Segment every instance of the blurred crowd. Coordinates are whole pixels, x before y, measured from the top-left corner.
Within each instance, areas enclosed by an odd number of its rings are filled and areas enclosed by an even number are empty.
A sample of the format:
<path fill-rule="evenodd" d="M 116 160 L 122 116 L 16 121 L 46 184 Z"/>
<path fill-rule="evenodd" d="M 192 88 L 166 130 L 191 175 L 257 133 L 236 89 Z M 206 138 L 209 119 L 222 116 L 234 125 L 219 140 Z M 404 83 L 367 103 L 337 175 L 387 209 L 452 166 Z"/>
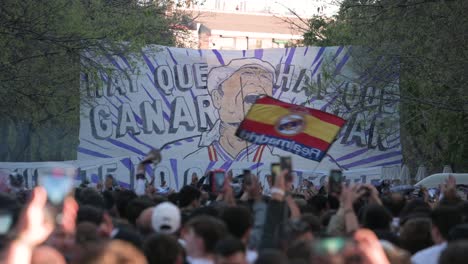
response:
<path fill-rule="evenodd" d="M 135 191 L 119 187 L 110 174 L 101 185 L 91 186 L 85 183 L 75 189 L 71 195 L 66 196 L 60 206 L 52 208 L 48 200 L 50 193 L 41 185 L 29 191 L 17 183 L 6 192 L 0 192 L 0 262 L 16 264 L 29 263 L 81 263 L 215 264 L 358 263 L 373 264 L 402 263 L 429 264 L 434 263 L 449 264 L 466 263 L 468 255 L 468 202 L 456 190 L 456 181 L 450 176 L 435 196 L 423 188 L 414 196 L 414 189 L 409 192 L 368 184 L 343 185 L 339 192 L 331 192 L 326 182 L 319 187 L 306 180 L 295 188 L 284 170 L 274 178 L 269 176 L 263 187 L 255 174 L 233 175 L 228 171 L 221 188 L 214 190 L 209 174 L 200 178 L 194 174 L 191 182 L 176 192 L 163 183 L 154 188 L 154 178 L 145 175 L 145 168 L 153 157 L 146 157 L 138 167 Z"/>

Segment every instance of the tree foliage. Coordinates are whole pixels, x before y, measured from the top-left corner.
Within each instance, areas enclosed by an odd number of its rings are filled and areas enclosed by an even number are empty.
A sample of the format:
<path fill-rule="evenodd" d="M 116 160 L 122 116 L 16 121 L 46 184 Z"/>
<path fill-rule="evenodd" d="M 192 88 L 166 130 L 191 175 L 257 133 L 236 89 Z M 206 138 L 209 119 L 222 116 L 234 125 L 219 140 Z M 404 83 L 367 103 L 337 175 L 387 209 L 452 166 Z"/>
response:
<path fill-rule="evenodd" d="M 150 1 L 122 0 L 21 0 L 1 0 L 0 5 L 0 79 L 0 114 L 1 118 L 0 139 L 0 161 L 30 161 L 75 159 L 78 141 L 80 94 L 80 72 L 94 73 L 107 70 L 95 62 L 96 56 L 126 55 L 132 52 L 137 52 L 147 44 L 177 45 L 175 35 L 182 33 L 177 26 L 184 19 L 184 15 L 176 12 L 168 12 L 168 6 L 174 5 L 174 1 Z"/>
<path fill-rule="evenodd" d="M 468 19 L 466 15 L 468 8 L 468 0 L 344 0 L 341 5 L 339 14 L 332 20 L 315 17 L 309 20 L 308 30 L 304 36 L 306 45 L 351 45 L 371 48 L 370 57 L 378 58 L 398 59 L 400 67 L 400 91 L 398 95 L 400 106 L 402 143 L 405 162 L 415 167 L 421 164 L 428 166 L 431 172 L 441 171 L 443 164 L 451 164 L 456 171 L 468 171 L 468 82 L 466 76 L 468 76 L 468 37 Z"/>

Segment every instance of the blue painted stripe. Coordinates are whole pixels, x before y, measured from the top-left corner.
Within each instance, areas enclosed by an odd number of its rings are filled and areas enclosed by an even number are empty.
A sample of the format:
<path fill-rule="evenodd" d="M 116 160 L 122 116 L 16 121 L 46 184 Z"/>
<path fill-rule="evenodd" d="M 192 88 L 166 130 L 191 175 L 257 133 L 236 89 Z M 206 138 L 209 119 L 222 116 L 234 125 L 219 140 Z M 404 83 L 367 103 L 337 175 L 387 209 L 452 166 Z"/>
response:
<path fill-rule="evenodd" d="M 111 158 L 113 157 L 100 153 L 96 152 L 92 150 L 87 149 L 82 147 L 78 147 L 78 152 L 82 152 L 81 153 L 96 157 L 103 158 Z"/>
<path fill-rule="evenodd" d="M 148 57 L 146 55 L 143 51 L 141 51 L 143 58 L 151 72 L 152 73 L 154 74 L 155 70 L 155 68 Z"/>
<path fill-rule="evenodd" d="M 174 177 L 176 185 L 176 189 L 180 188 L 179 187 L 178 177 L 177 164 L 177 160 L 175 159 L 170 159 L 170 162 Z"/>
<path fill-rule="evenodd" d="M 401 151 L 399 150 L 400 151 L 396 151 L 382 154 L 371 157 L 354 162 L 349 164 L 343 165 L 343 167 L 347 168 L 347 169 L 362 165 L 363 165 L 375 162 L 381 160 L 397 156 L 402 155 Z"/>
<path fill-rule="evenodd" d="M 253 165 L 250 167 L 249 166 L 249 170 L 254 170 L 258 168 L 264 164 L 265 163 L 258 162 L 260 163 L 257 163 Z"/>
<path fill-rule="evenodd" d="M 83 141 L 84 141 L 88 143 L 101 148 L 105 150 L 109 150 L 109 148 L 104 147 L 91 141 L 84 138 L 81 138 L 78 140 Z"/>
<path fill-rule="evenodd" d="M 263 49 L 255 49 L 254 52 L 254 57 L 258 59 L 262 59 L 263 55 Z"/>
<path fill-rule="evenodd" d="M 169 47 L 166 47 L 166 49 L 168 52 L 170 56 L 174 63 L 175 64 L 177 65 L 178 64 Z"/>
<path fill-rule="evenodd" d="M 219 51 L 215 49 L 212 50 L 215 55 L 216 56 L 218 60 L 221 65 L 225 65 L 224 59 L 223 58 Z"/>
<path fill-rule="evenodd" d="M 370 149 L 364 148 L 353 152 L 340 157 L 335 160 L 338 161 L 342 161 L 354 158 L 355 157 L 367 152 Z"/>

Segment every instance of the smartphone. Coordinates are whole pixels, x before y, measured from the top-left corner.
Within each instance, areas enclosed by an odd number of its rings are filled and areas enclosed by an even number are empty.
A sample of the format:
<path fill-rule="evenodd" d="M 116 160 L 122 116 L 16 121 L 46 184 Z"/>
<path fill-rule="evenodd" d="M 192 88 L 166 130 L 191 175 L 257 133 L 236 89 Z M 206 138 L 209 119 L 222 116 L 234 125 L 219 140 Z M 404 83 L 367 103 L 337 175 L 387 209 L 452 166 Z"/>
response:
<path fill-rule="evenodd" d="M 11 212 L 7 210 L 0 210 L 0 235 L 6 235 L 10 230 L 13 224 L 13 217 L 12 212 Z"/>
<path fill-rule="evenodd" d="M 218 193 L 222 192 L 224 184 L 225 178 L 225 172 L 223 171 L 219 171 L 219 170 L 217 171 L 213 171 L 211 174 L 211 182 L 212 192 L 214 193 Z"/>
<path fill-rule="evenodd" d="M 252 171 L 244 169 L 246 170 L 243 170 L 243 182 L 245 185 L 249 185 L 249 187 L 252 183 L 252 181 L 251 172 Z"/>
<path fill-rule="evenodd" d="M 281 174 L 281 168 L 280 163 L 272 163 L 271 166 L 272 183 L 274 185 L 276 177 Z"/>
<path fill-rule="evenodd" d="M 77 173 L 77 169 L 72 166 L 68 166 L 61 164 L 55 164 L 51 163 L 46 165 L 48 167 L 39 168 L 38 171 L 39 185 L 43 186 L 47 193 L 47 200 L 46 213 L 52 218 L 51 220 L 58 224 L 61 224 L 61 217 L 60 217 L 63 207 L 63 202 L 65 198 L 73 194 L 74 186 L 74 179 Z"/>
<path fill-rule="evenodd" d="M 340 170 L 332 170 L 330 171 L 329 184 L 329 193 L 333 193 L 340 194 L 342 190 L 342 184 L 343 178 L 342 171 Z"/>
<path fill-rule="evenodd" d="M 281 157 L 280 160 L 280 165 L 281 171 L 286 170 L 288 170 L 288 172 L 285 177 L 285 182 L 291 182 L 293 181 L 292 172 L 292 161 L 291 157 L 287 156 L 288 157 Z"/>
<path fill-rule="evenodd" d="M 353 241 L 340 237 L 333 237 L 331 238 L 325 238 L 320 240 L 316 242 L 315 243 L 313 248 L 315 253 L 320 256 L 329 255 L 333 255 L 338 254 L 343 251 L 347 244 Z"/>

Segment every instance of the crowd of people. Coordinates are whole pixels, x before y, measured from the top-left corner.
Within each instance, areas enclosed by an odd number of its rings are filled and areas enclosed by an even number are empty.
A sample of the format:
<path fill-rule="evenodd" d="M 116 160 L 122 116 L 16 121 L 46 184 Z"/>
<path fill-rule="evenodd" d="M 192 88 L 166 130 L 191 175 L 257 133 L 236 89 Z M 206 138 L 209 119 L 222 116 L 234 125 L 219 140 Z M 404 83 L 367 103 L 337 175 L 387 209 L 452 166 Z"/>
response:
<path fill-rule="evenodd" d="M 44 187 L 36 186 L 28 196 L 23 189 L 0 193 L 0 251 L 0 262 L 9 264 L 100 263 L 199 264 L 279 264 L 335 263 L 394 264 L 400 263 L 429 264 L 433 263 L 450 264 L 465 263 L 468 250 L 468 203 L 457 193 L 455 179 L 450 177 L 442 187 L 437 199 L 429 199 L 427 191 L 421 190 L 420 195 L 397 192 L 367 184 L 342 186 L 340 193 L 330 192 L 326 183 L 318 187 L 306 181 L 298 188 L 293 188 L 286 170 L 262 187 L 258 178 L 254 174 L 237 177 L 227 172 L 222 189 L 214 192 L 208 178 L 193 175 L 192 182 L 177 191 L 158 191 L 153 181 L 146 181 L 145 167 L 153 158 L 149 156 L 139 165 L 136 179 L 145 182 L 143 191 L 116 188 L 114 178 L 108 177 L 102 186 L 89 187 L 85 185 L 75 188 L 73 195 L 65 198 L 59 212 L 52 213 L 48 204 L 48 194 Z"/>

